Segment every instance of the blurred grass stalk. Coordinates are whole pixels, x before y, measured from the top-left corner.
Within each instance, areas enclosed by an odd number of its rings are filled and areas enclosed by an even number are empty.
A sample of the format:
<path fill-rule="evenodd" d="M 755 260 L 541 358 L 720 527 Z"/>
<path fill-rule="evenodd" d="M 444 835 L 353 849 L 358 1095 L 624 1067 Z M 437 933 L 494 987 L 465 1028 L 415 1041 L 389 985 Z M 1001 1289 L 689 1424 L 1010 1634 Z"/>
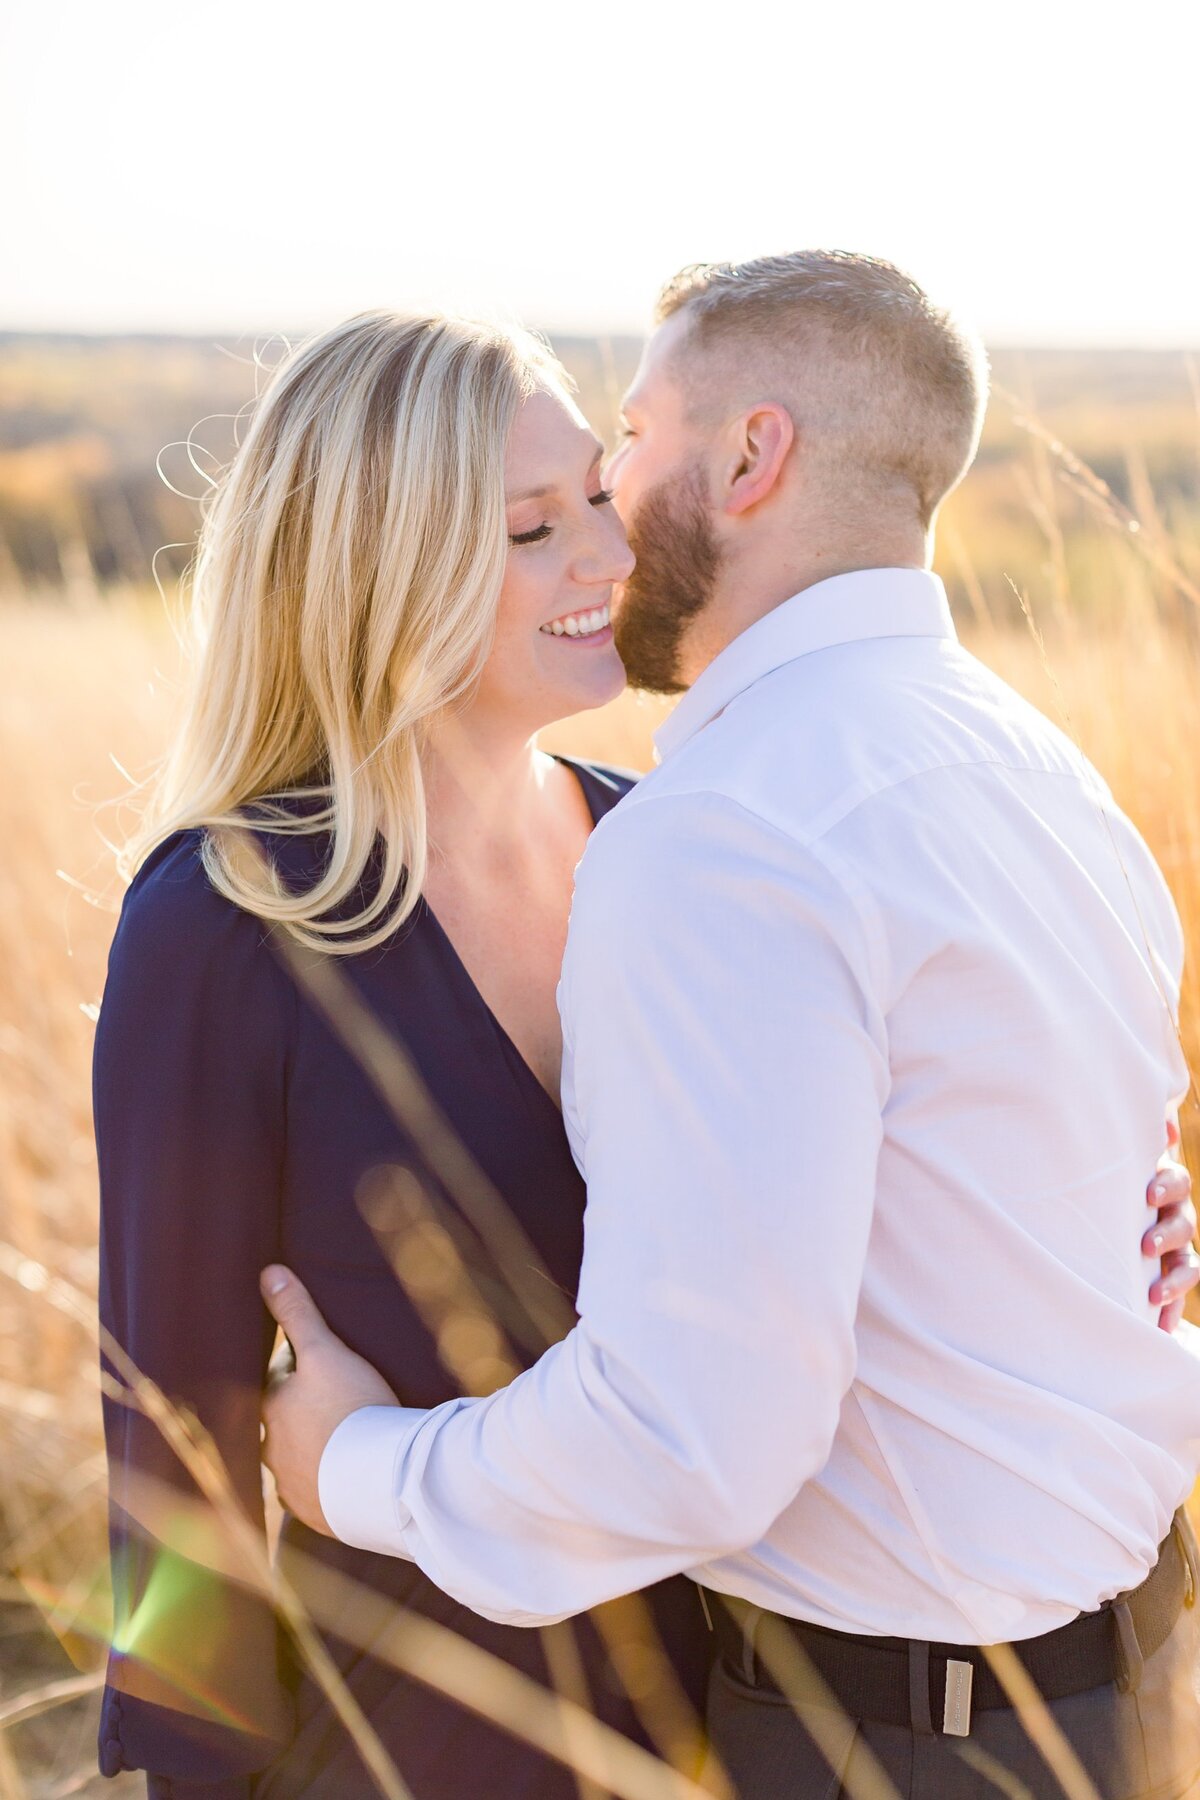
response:
<path fill-rule="evenodd" d="M 31 1600 L 83 1670 L 96 1669 L 107 1619 L 95 1323 L 95 1172 L 89 1111 L 91 1035 L 119 891 L 103 839 L 121 836 L 124 770 L 144 775 L 170 728 L 177 679 L 176 649 L 155 594 L 101 594 L 80 574 L 54 599 L 15 592 L 0 598 L 0 752 L 5 756 L 4 857 L 0 862 L 0 1334 L 0 1456 L 9 1475 L 0 1498 L 6 1576 L 0 1598 Z M 1200 638 L 1200 506 L 1161 508 L 1138 450 L 1126 459 L 1133 510 L 1036 420 L 1023 401 L 1008 400 L 1027 447 L 994 520 L 980 519 L 976 478 L 950 504 L 940 537 L 941 564 L 961 599 L 959 627 L 970 648 L 1076 737 L 1148 840 L 1172 887 L 1191 946 L 1200 943 L 1200 783 L 1194 748 Z M 425 1621 L 397 1615 L 386 1639 L 396 1662 L 576 1766 L 582 1800 L 610 1790 L 634 1797 L 701 1792 L 679 1769 L 691 1738 L 675 1713 L 663 1731 L 675 1772 L 638 1751 L 614 1746 L 571 1696 L 577 1684 L 566 1646 L 550 1647 L 558 1694 L 531 1694 L 504 1664 L 484 1671 L 478 1650 Z M 546 745 L 645 769 L 665 704 L 633 696 L 544 733 Z M 559 1330 L 517 1282 L 500 1317 L 484 1271 L 459 1261 L 455 1275 L 471 1291 L 459 1310 L 492 1315 L 493 1339 L 457 1332 L 504 1379 L 514 1341 L 528 1348 Z M 405 1788 L 338 1682 L 308 1622 L 284 1595 L 288 1621 L 384 1792 L 399 1797 Z M 438 1142 L 448 1187 L 473 1189 L 482 1239 L 503 1266 L 527 1250 L 450 1142 Z M 417 1231 L 422 1259 L 453 1256 L 412 1195 L 375 1196 L 380 1233 Z M 1035 630 L 1014 622 L 1011 592 L 995 579 L 996 544 L 978 545 L 1010 520 L 1015 497 L 1022 525 L 1012 538 L 1011 580 Z M 161 1428 L 175 1432 L 219 1515 L 231 1505 L 208 1453 L 166 1409 Z M 1193 959 L 1185 977 L 1180 1031 L 1191 1068 L 1200 1044 L 1200 974 Z M 1193 1095 L 1182 1112 L 1185 1156 L 1200 1168 L 1200 1109 Z M 0 1786 L 15 1793 L 21 1780 L 0 1717 Z M 396 1079 L 394 1052 L 372 1039 L 365 1060 L 388 1066 Z M 1062 1769 L 1063 1791 L 1079 1793 L 1077 1771 Z"/>

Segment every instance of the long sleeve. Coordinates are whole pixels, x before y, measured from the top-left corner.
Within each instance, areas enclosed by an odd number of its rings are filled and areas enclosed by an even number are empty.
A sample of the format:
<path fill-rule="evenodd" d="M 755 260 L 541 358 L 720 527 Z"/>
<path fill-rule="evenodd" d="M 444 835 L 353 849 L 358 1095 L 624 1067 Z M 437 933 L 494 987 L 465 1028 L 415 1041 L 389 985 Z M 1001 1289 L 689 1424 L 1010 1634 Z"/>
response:
<path fill-rule="evenodd" d="M 853 1323 L 871 1223 L 889 1069 L 884 1025 L 874 1001 L 873 935 L 832 870 L 812 852 L 733 803 L 710 794 L 638 799 L 598 827 L 579 871 L 560 997 L 566 1043 L 564 1103 L 588 1189 L 578 1326 L 503 1391 L 429 1411 L 365 1408 L 338 1427 L 322 1459 L 319 1488 L 328 1520 L 347 1541 L 413 1559 L 445 1590 L 487 1617 L 521 1625 L 555 1619 L 755 1543 L 826 1459 L 855 1366 Z"/>
<path fill-rule="evenodd" d="M 345 1421 L 327 1445 L 320 1481 L 324 1511 L 340 1534 L 410 1554 L 451 1593 L 495 1617 L 549 1618 L 681 1568 L 718 1590 L 834 1630 L 979 1644 L 1040 1634 L 1140 1582 L 1197 1470 L 1200 1384 L 1188 1350 L 1158 1329 L 1140 1249 L 1146 1178 L 1161 1148 L 1164 1112 L 1187 1085 L 1173 1015 L 1181 945 L 1171 900 L 1148 851 L 1072 742 L 958 646 L 941 583 L 923 569 L 877 569 L 832 576 L 775 607 L 720 650 L 655 735 L 663 762 L 594 832 L 581 864 L 561 988 L 566 1123 L 589 1188 L 578 1329 L 495 1399 L 409 1419 L 372 1408 Z"/>
<path fill-rule="evenodd" d="M 288 1035 L 294 1002 L 257 921 L 226 903 L 210 887 L 198 859 L 198 834 L 170 839 L 140 872 L 127 896 L 111 954 L 94 1055 L 94 1103 L 101 1190 L 101 1319 L 104 1327 L 169 1400 L 194 1415 L 214 1442 L 248 1520 L 263 1533 L 258 1411 L 273 1331 L 257 1291 L 258 1270 L 277 1253 Z M 146 1769 L 151 1797 L 248 1800 L 253 1771 L 264 1766 L 290 1734 L 290 1711 L 278 1673 L 277 1627 L 269 1602 L 231 1574 L 229 1537 L 151 1420 L 110 1396 L 104 1403 L 110 1476 L 115 1625 L 100 1731 L 101 1770 Z"/>

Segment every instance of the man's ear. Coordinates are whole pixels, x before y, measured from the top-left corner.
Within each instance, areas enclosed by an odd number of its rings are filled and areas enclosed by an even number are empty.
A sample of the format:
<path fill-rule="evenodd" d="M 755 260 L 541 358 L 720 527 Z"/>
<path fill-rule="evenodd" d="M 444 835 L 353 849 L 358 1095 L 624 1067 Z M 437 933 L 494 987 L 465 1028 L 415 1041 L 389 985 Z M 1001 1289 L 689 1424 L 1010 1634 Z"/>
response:
<path fill-rule="evenodd" d="M 795 437 L 795 425 L 787 408 L 777 403 L 762 402 L 737 420 L 732 453 L 726 465 L 724 511 L 735 516 L 743 514 L 768 497 L 776 487 Z"/>

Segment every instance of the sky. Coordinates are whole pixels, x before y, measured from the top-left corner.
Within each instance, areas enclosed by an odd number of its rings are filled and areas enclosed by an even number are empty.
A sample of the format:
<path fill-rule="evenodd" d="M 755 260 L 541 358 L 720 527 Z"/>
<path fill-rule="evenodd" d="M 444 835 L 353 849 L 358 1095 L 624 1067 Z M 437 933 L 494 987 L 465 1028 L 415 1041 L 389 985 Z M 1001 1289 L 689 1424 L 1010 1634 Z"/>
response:
<path fill-rule="evenodd" d="M 0 234 L 0 329 L 297 333 L 373 306 L 495 308 L 549 331 L 643 331 L 659 284 L 684 263 L 822 245 L 891 257 L 996 343 L 1200 345 L 1200 243 L 1195 126 L 1200 6 L 1152 0 L 1116 7 L 1110 0 L 788 1 L 783 5 L 660 0 L 370 3 L 365 0 L 213 0 L 191 7 L 174 0 L 41 0 L 9 8 L 0 32 L 0 165 L 6 172 Z"/>

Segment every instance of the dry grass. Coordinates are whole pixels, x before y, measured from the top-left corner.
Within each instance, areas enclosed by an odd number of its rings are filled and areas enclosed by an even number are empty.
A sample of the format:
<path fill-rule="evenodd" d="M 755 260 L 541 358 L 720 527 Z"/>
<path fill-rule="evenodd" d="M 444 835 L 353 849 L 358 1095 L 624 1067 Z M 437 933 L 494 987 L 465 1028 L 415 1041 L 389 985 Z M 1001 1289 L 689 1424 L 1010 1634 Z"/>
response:
<path fill-rule="evenodd" d="M 0 1241 L 0 1460 L 8 1474 L 0 1495 L 7 1607 L 0 1607 L 0 1719 L 13 1694 L 71 1672 L 47 1650 L 57 1638 L 84 1670 L 98 1666 L 104 1613 L 103 1484 L 94 1334 L 86 1318 L 95 1287 L 96 1185 L 89 1102 L 92 1023 L 120 892 L 101 835 L 119 836 L 122 814 L 109 803 L 125 786 L 117 766 L 142 773 L 171 729 L 176 655 L 156 597 L 130 591 L 99 597 L 84 584 L 72 601 L 10 597 L 0 608 L 0 757 L 9 774 L 0 800 Z M 1093 488 L 1047 443 L 1031 439 L 1019 482 L 988 512 L 987 471 L 954 502 L 943 538 L 944 566 L 964 598 L 959 626 L 975 651 L 1069 730 L 1103 771 L 1166 870 L 1193 944 L 1200 926 L 1200 780 L 1194 748 L 1195 699 L 1200 681 L 1200 617 L 1190 590 L 1200 558 L 1192 518 L 1160 518 L 1148 481 L 1137 487 L 1139 532 L 1110 493 Z M 91 1751 L 84 1721 L 65 1731 L 52 1712 L 0 1733 L 0 1794 L 82 1793 Z M 546 743 L 644 769 L 662 705 L 630 698 L 546 734 Z M 1010 512 L 1019 529 L 1027 601 L 1044 644 L 1020 620 L 1015 595 L 969 561 L 964 546 L 1003 534 Z M 1192 965 L 1184 997 L 1182 1032 L 1192 1067 L 1200 1050 L 1200 982 Z M 1200 1167 L 1200 1112 L 1192 1100 L 1182 1120 L 1191 1162 Z M 83 1312 L 52 1303 L 52 1279 L 84 1297 Z M 45 1625 L 39 1640 L 27 1635 L 30 1602 Z M 57 1697 L 78 1707 L 78 1684 Z M 1005 554 L 990 543 L 988 568 Z"/>

